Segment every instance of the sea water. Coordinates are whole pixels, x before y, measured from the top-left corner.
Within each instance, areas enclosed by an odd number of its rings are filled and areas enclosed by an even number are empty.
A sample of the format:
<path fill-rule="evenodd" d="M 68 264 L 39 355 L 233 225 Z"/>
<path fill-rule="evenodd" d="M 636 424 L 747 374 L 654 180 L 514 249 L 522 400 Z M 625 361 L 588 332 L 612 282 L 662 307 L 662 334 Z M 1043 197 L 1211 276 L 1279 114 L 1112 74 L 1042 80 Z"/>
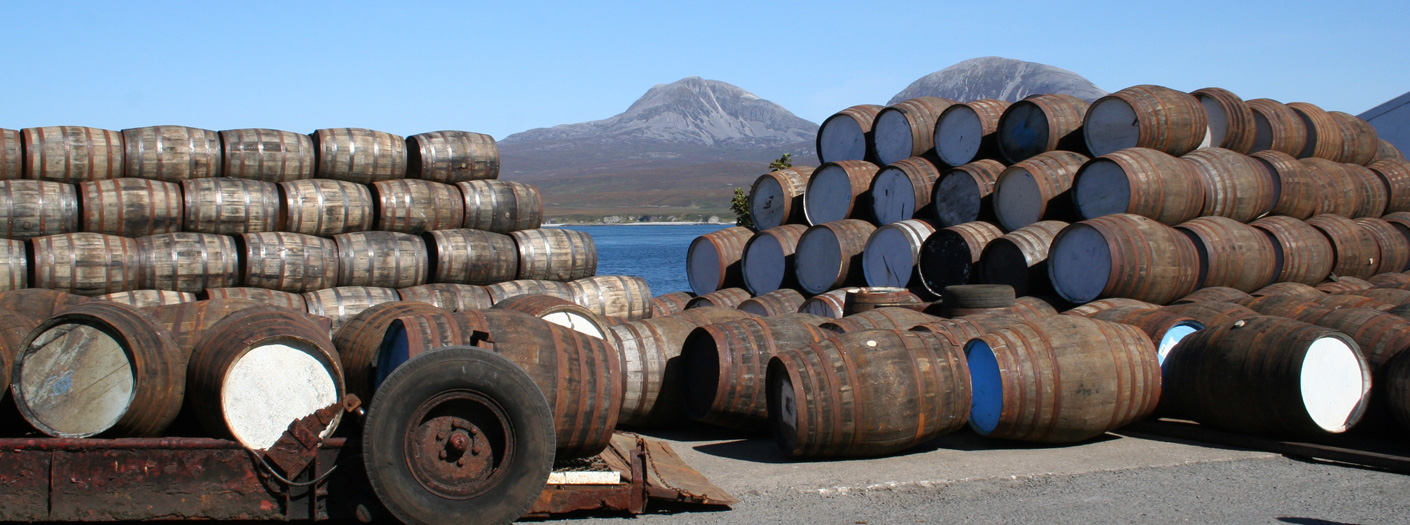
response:
<path fill-rule="evenodd" d="M 589 233 L 593 238 L 598 252 L 597 275 L 629 275 L 641 277 L 647 281 L 653 296 L 658 296 L 666 293 L 691 290 L 686 273 L 686 256 L 691 242 L 699 236 L 732 226 L 732 224 L 686 225 L 625 225 L 603 226 L 568 226 L 563 228 Z"/>

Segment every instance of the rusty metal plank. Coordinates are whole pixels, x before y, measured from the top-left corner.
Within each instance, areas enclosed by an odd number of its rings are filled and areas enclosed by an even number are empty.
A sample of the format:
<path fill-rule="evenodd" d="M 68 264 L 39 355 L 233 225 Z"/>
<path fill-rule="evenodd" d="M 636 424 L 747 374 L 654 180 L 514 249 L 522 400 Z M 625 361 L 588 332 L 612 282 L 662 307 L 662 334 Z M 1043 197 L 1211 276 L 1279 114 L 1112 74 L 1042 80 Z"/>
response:
<path fill-rule="evenodd" d="M 0 522 L 16 522 L 39 521 L 48 519 L 48 506 L 51 452 L 6 447 L 0 450 L 0 493 Z"/>
<path fill-rule="evenodd" d="M 646 448 L 646 481 L 648 494 L 653 498 L 707 505 L 729 506 L 738 503 L 736 499 L 712 483 L 697 471 L 687 465 L 668 444 L 660 441 L 643 438 Z"/>

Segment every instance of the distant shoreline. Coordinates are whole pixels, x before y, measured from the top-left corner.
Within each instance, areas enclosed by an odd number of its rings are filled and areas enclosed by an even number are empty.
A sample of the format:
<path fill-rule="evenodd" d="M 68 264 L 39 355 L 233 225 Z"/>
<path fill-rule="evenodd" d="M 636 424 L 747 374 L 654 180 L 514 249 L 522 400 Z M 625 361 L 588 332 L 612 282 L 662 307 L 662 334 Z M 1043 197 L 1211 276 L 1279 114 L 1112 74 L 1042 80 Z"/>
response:
<path fill-rule="evenodd" d="M 614 223 L 565 223 L 545 224 L 541 227 L 559 227 L 582 226 L 654 226 L 677 225 L 706 225 L 731 226 L 729 223 L 718 222 L 714 223 L 708 222 L 691 222 L 671 221 L 669 222 L 636 222 Z"/>

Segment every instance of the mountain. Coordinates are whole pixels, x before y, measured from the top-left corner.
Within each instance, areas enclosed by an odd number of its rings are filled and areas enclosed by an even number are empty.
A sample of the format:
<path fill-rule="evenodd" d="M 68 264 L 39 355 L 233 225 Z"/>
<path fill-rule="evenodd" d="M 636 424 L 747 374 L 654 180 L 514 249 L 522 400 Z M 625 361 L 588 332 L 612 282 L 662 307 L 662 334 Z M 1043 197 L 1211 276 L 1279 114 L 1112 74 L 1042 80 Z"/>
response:
<path fill-rule="evenodd" d="M 962 102 L 988 98 L 1013 102 L 1034 94 L 1056 93 L 1072 95 L 1089 103 L 1108 93 L 1076 73 L 1048 65 L 998 57 L 983 57 L 966 60 L 916 80 L 891 99 L 889 105 L 920 96 L 934 96 L 947 98 Z"/>

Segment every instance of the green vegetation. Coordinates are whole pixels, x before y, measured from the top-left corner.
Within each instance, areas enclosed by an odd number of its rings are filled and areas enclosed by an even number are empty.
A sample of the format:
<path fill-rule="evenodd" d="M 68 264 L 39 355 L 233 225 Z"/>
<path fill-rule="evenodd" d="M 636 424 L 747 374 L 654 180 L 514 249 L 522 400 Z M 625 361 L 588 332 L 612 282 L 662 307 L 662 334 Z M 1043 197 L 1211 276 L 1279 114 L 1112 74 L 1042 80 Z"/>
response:
<path fill-rule="evenodd" d="M 736 225 L 752 229 L 756 229 L 750 214 L 748 196 L 742 188 L 736 187 L 731 201 L 730 208 L 736 218 Z M 769 171 L 775 171 L 792 167 L 792 157 L 791 153 L 785 153 L 780 157 L 769 164 Z"/>

